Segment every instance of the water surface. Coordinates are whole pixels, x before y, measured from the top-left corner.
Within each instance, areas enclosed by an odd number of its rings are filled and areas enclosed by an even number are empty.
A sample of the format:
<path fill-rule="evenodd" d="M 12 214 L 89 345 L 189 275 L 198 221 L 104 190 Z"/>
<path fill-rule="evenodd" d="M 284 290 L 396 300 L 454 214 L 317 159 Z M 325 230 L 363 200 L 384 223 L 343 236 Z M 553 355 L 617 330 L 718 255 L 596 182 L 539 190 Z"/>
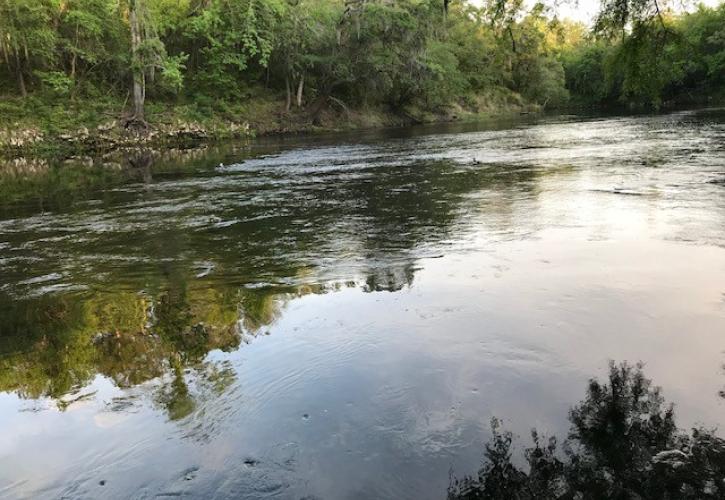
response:
<path fill-rule="evenodd" d="M 645 362 L 645 370 L 676 405 L 680 425 L 723 426 L 725 346 L 725 112 L 706 109 L 666 115 L 586 119 L 562 117 L 496 127 L 451 127 L 260 143 L 197 152 L 180 159 L 100 166 L 80 165 L 6 166 L 0 178 L 5 199 L 0 215 L 0 498 L 150 498 L 161 496 L 220 498 L 444 498 L 450 469 L 464 474 L 477 468 L 492 415 L 524 437 L 531 427 L 565 436 L 567 409 L 581 397 L 588 377 L 605 375 L 609 359 Z"/>

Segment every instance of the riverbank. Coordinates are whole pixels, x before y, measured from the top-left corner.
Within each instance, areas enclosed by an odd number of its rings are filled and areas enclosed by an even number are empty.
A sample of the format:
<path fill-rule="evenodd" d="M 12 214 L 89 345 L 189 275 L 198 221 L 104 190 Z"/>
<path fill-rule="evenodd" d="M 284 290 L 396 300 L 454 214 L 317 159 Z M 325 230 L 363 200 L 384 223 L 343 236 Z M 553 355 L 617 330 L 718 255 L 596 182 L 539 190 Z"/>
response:
<path fill-rule="evenodd" d="M 418 124 L 477 120 L 538 112 L 542 107 L 525 101 L 520 95 L 504 88 L 491 93 L 435 109 L 426 109 L 416 106 L 395 110 L 378 107 L 351 108 L 333 99 L 324 102 L 314 101 L 305 106 L 286 111 L 280 96 L 264 94 L 247 96 L 246 101 L 230 103 L 222 101 L 198 102 L 191 104 L 150 103 L 147 108 L 148 127 L 130 126 L 128 119 L 127 103 L 112 99 L 53 102 L 49 96 L 20 99 L 7 99 L 0 103 L 0 115 L 4 124 L 0 129 L 0 158 L 11 159 L 21 157 L 64 159 L 77 156 L 95 156 L 129 148 L 150 147 L 188 148 L 223 140 L 264 136 L 384 128 Z"/>

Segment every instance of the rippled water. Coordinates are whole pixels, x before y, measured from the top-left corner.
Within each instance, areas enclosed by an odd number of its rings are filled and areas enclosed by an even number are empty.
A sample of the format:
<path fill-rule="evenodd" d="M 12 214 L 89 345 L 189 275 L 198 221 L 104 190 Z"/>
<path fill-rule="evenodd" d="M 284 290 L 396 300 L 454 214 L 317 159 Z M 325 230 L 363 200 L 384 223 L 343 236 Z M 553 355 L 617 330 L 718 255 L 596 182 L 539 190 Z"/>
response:
<path fill-rule="evenodd" d="M 186 162 L 107 168 L 52 166 L 0 177 L 14 198 L 0 209 L 0 498 L 149 498 L 161 495 L 213 498 L 444 498 L 450 470 L 465 473 L 476 470 L 492 415 L 524 437 L 530 427 L 565 436 L 567 409 L 581 397 L 588 377 L 605 374 L 608 359 L 640 361 L 676 407 L 680 425 L 723 426 L 725 346 L 725 111 L 705 110 L 666 115 L 588 119 L 563 117 L 490 129 L 467 126 L 284 141 L 208 151 Z"/>

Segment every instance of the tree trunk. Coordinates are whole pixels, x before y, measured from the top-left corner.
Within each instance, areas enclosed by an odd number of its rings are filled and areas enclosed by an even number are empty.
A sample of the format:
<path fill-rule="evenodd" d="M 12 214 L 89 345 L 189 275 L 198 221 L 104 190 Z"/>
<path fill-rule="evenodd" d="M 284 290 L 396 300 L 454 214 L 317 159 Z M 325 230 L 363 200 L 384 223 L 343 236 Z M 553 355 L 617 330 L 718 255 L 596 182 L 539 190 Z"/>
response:
<path fill-rule="evenodd" d="M 145 121 L 144 109 L 145 93 L 145 89 L 144 74 L 134 75 L 133 94 L 134 92 L 134 119 L 141 121 Z"/>
<path fill-rule="evenodd" d="M 297 92 L 296 103 L 299 109 L 302 105 L 303 92 L 304 84 L 304 79 L 305 77 L 303 72 L 302 74 L 299 81 Z"/>
<path fill-rule="evenodd" d="M 23 98 L 27 98 L 27 91 L 23 74 L 23 71 L 21 62 L 20 57 L 17 51 L 15 51 L 16 69 L 17 76 L 19 89 Z"/>
<path fill-rule="evenodd" d="M 77 54 L 77 48 L 79 44 L 79 28 L 76 24 L 75 41 L 75 45 L 74 50 L 71 61 L 71 79 L 75 79 L 76 72 Z"/>
<path fill-rule="evenodd" d="M 315 99 L 308 107 L 308 110 L 311 122 L 316 125 L 319 124 L 319 116 L 324 108 L 328 101 L 328 94 L 323 94 Z"/>
<path fill-rule="evenodd" d="M 129 12 L 129 21 L 131 32 L 131 42 L 133 66 L 133 85 L 134 117 L 135 120 L 144 121 L 145 81 L 145 77 L 143 69 L 139 64 L 138 57 L 138 51 L 141 44 L 141 40 L 140 25 L 138 17 L 137 6 L 134 1 Z"/>
<path fill-rule="evenodd" d="M 286 101 L 285 111 L 288 112 L 290 111 L 291 107 L 292 100 L 290 83 L 289 78 L 288 76 L 285 76 L 286 99 Z"/>

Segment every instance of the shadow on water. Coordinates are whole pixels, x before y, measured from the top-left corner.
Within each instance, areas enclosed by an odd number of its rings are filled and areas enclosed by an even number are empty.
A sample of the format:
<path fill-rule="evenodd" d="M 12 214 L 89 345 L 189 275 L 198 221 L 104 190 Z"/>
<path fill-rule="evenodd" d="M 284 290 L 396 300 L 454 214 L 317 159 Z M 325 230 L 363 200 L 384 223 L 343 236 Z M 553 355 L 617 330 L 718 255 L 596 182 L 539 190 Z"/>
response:
<path fill-rule="evenodd" d="M 715 435 L 713 430 L 700 427 L 686 432 L 677 429 L 674 406 L 666 402 L 659 389 L 643 374 L 641 365 L 617 364 L 611 362 L 608 383 L 590 380 L 585 398 L 569 411 L 570 430 L 568 437 L 560 448 L 555 437 L 545 438 L 532 429 L 532 446 L 524 450 L 525 466 L 518 465 L 514 459 L 514 437 L 511 432 L 503 430 L 501 422 L 494 418 L 491 423 L 492 438 L 485 446 L 483 463 L 476 475 L 452 478 L 448 493 L 448 500 L 508 499 L 725 499 L 725 440 Z"/>

